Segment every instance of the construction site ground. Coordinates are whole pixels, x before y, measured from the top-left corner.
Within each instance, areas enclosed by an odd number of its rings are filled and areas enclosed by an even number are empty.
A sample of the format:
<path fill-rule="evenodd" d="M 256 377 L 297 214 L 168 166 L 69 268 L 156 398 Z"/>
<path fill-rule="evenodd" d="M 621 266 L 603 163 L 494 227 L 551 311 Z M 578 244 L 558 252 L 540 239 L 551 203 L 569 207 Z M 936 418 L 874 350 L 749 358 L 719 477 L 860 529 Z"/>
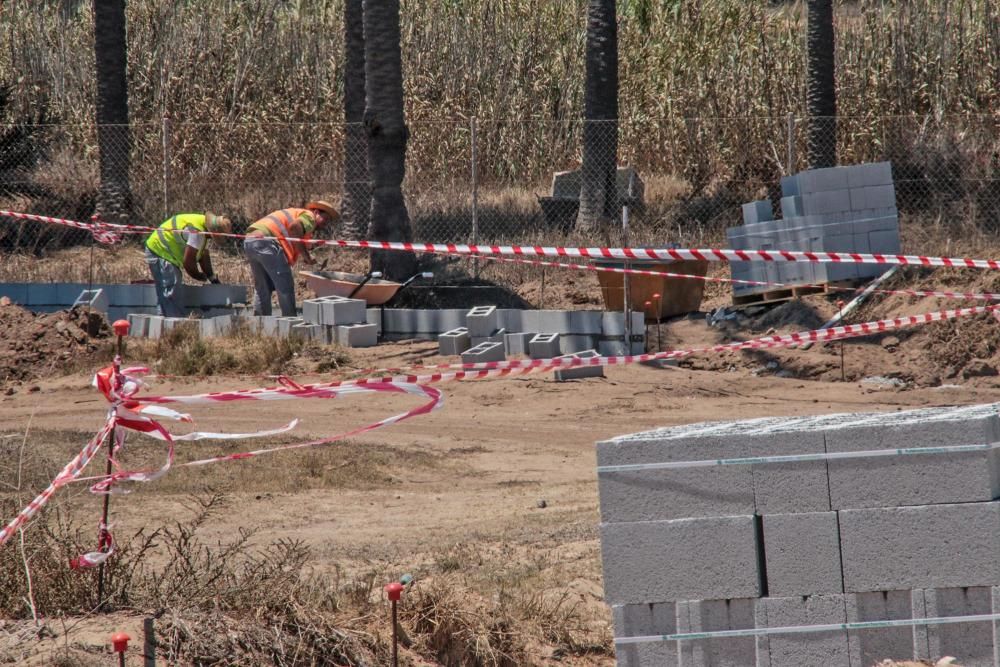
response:
<path fill-rule="evenodd" d="M 809 348 L 692 354 L 675 367 L 637 364 L 606 368 L 606 378 L 556 383 L 551 373 L 440 385 L 446 400 L 441 410 L 342 443 L 192 469 L 177 468 L 163 479 L 112 499 L 112 521 L 119 536 L 173 521 L 188 511 L 190 497 L 209 488 L 226 495 L 225 510 L 210 517 L 203 530 L 207 540 L 225 540 L 241 528 L 259 529 L 252 539 L 262 544 L 284 539 L 302 540 L 311 547 L 316 572 L 338 586 L 375 577 L 374 589 L 406 572 L 416 575 L 414 588 L 455 576 L 487 600 L 505 586 L 521 587 L 543 598 L 563 600 L 594 649 L 567 651 L 556 638 L 541 636 L 534 642 L 533 664 L 612 665 L 610 616 L 602 597 L 594 442 L 605 438 L 656 427 L 725 419 L 878 411 L 1000 401 L 1000 323 L 985 315 Z M 91 368 L 60 369 L 39 357 L 37 373 L 10 373 L 0 396 L 5 480 L 24 444 L 54 474 L 104 422 L 106 403 L 88 383 L 107 346 L 88 351 Z M 170 428 L 244 432 L 275 427 L 297 416 L 296 438 L 323 438 L 416 406 L 413 396 L 368 395 L 341 399 L 230 403 L 190 409 L 197 423 Z M 701 312 L 647 330 L 652 349 L 684 349 L 816 328 L 837 310 L 834 296 L 816 295 L 763 309 L 750 308 L 718 321 L 708 313 L 729 303 L 725 290 L 711 289 Z M 123 628 L 138 636 L 143 610 L 129 610 L 55 626 L 47 639 L 24 639 L 32 621 L 10 622 L 0 656 L 42 664 L 60 647 L 73 646 L 94 656 L 104 650 L 110 632 Z M 396 367 L 457 361 L 438 357 L 433 341 L 403 341 L 350 352 L 350 369 Z M 849 323 L 970 305 L 929 298 L 877 296 L 852 314 Z M 987 290 L 995 277 L 955 271 L 907 272 L 888 287 Z M 246 377 L 154 378 L 149 394 L 185 394 L 258 386 L 266 380 Z M 102 500 L 75 484 L 57 496 L 59 510 L 88 525 L 96 524 Z M 222 443 L 180 443 L 178 461 L 255 448 L 260 442 Z M 158 465 L 166 451 L 162 443 L 130 436 L 129 462 Z M 407 664 L 439 664 L 414 649 L 405 653 Z M 367 618 L 365 630 L 387 636 L 389 623 Z M 14 320 L 14 306 L 0 307 L 0 324 Z M 309 364 L 298 365 L 302 382 L 335 376 L 308 376 Z M 22 350 L 13 350 L 0 361 L 12 365 Z M 0 336 L 8 341 L 19 329 L 9 326 Z"/>

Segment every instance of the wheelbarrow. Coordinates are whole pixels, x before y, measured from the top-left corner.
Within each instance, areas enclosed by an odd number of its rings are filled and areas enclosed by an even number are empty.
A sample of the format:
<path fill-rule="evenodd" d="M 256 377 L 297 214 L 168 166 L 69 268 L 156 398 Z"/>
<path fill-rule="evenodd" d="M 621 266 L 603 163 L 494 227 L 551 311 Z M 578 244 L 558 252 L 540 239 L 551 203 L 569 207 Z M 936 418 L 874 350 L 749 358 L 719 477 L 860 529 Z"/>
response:
<path fill-rule="evenodd" d="M 365 274 L 359 274 L 344 272 L 316 270 L 318 271 L 300 271 L 299 274 L 305 278 L 308 287 L 314 291 L 317 297 L 338 296 L 364 300 L 370 306 L 383 306 L 388 302 L 401 290 L 418 278 L 432 278 L 434 273 L 420 272 L 402 282 L 383 280 L 381 272 L 372 272 Z"/>

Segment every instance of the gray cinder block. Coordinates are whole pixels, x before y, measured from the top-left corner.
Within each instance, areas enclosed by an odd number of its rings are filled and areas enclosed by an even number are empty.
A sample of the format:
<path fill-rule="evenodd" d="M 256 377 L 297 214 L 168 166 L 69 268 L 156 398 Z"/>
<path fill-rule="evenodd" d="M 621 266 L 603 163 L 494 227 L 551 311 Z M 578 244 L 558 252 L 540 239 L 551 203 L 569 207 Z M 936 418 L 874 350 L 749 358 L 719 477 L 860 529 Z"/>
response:
<path fill-rule="evenodd" d="M 497 342 L 484 342 L 467 350 L 461 354 L 462 363 L 478 363 L 504 361 L 505 359 L 504 347 L 503 343 Z"/>
<path fill-rule="evenodd" d="M 300 322 L 290 326 L 289 336 L 294 337 L 298 337 L 304 340 L 315 340 L 317 336 L 316 329 L 321 328 L 322 325 Z"/>
<path fill-rule="evenodd" d="M 995 667 L 997 654 L 994 643 L 1000 635 L 995 634 L 1000 628 L 999 622 L 982 621 L 951 624 L 929 625 L 922 629 L 926 642 L 926 650 L 921 642 L 917 644 L 920 654 L 914 657 L 932 660 L 945 656 L 956 657 L 956 663 L 965 667 Z M 917 617 L 931 618 L 990 614 L 1000 612 L 997 606 L 999 588 L 983 587 L 964 587 L 960 588 L 927 589 L 914 591 L 915 596 L 920 595 L 923 599 L 923 614 Z"/>
<path fill-rule="evenodd" d="M 79 290 L 66 301 L 60 301 L 59 288 L 58 284 L 29 284 L 27 288 L 27 292 L 25 305 L 31 306 L 44 305 L 64 305 L 71 302 L 79 292 Z"/>
<path fill-rule="evenodd" d="M 277 317 L 277 332 L 279 336 L 286 337 L 290 335 L 294 326 L 305 323 L 303 319 L 296 317 Z"/>
<path fill-rule="evenodd" d="M 742 204 L 742 211 L 744 224 L 751 224 L 773 220 L 773 215 L 772 207 L 769 200 L 758 200 Z"/>
<path fill-rule="evenodd" d="M 843 592 L 838 524 L 836 512 L 814 512 L 810 513 L 765 515 L 762 520 L 768 589 L 768 595 L 780 597 Z"/>
<path fill-rule="evenodd" d="M 559 342 L 560 334 L 556 333 L 540 333 L 534 335 L 529 341 L 529 356 L 533 359 L 546 359 L 553 358 L 559 355 Z"/>
<path fill-rule="evenodd" d="M 678 606 L 685 603 L 663 602 L 611 606 L 611 614 L 615 637 L 632 637 L 676 634 L 678 630 Z M 677 665 L 679 642 L 656 641 L 644 643 L 626 644 L 618 644 L 614 648 L 618 667 L 651 667 L 655 665 Z"/>
<path fill-rule="evenodd" d="M 230 334 L 233 327 L 234 317 L 231 315 L 218 315 L 211 318 L 215 325 L 216 336 L 224 336 Z"/>
<path fill-rule="evenodd" d="M 1000 501 L 873 509 L 841 510 L 839 516 L 845 592 L 1000 585 L 1000 529 Z"/>
<path fill-rule="evenodd" d="M 498 328 L 498 316 L 496 306 L 477 306 L 468 311 L 466 315 L 466 326 L 471 337 L 490 337 Z"/>
<path fill-rule="evenodd" d="M 199 320 L 200 332 L 200 337 L 205 338 L 209 338 L 216 337 L 217 334 L 216 329 L 216 323 L 213 318 L 204 318 Z"/>
<path fill-rule="evenodd" d="M 678 632 L 691 633 L 751 629 L 756 627 L 756 601 L 752 599 L 734 599 L 730 600 L 698 600 L 678 603 Z M 684 667 L 702 667 L 743 666 L 756 664 L 756 637 L 734 637 L 680 641 L 681 663 Z"/>
<path fill-rule="evenodd" d="M 337 343 L 344 347 L 357 348 L 371 347 L 377 345 L 378 334 L 376 324 L 359 324 L 339 325 L 335 327 L 335 338 Z"/>
<path fill-rule="evenodd" d="M 505 342 L 504 338 L 507 333 L 505 329 L 499 329 L 484 337 L 478 336 L 470 336 L 472 347 L 486 342 L 496 342 L 503 343 Z"/>
<path fill-rule="evenodd" d="M 570 355 L 574 354 L 595 348 L 598 341 L 598 335 L 560 334 L 559 343 L 559 350 L 562 355 Z"/>
<path fill-rule="evenodd" d="M 530 332 L 520 332 L 516 333 L 507 333 L 503 336 L 507 355 L 509 356 L 520 355 L 527 355 L 530 341 L 535 334 Z"/>
<path fill-rule="evenodd" d="M 849 189 L 841 190 L 826 190 L 809 193 L 802 196 L 803 214 L 807 216 L 837 213 L 851 210 L 851 199 Z"/>
<path fill-rule="evenodd" d="M 520 309 L 498 309 L 498 327 L 502 328 L 511 333 L 517 333 L 525 331 L 523 323 L 523 315 L 524 311 Z"/>
<path fill-rule="evenodd" d="M 438 337 L 439 347 L 439 354 L 443 356 L 456 356 L 461 354 L 472 346 L 468 330 L 464 327 L 460 327 L 443 333 Z"/>
<path fill-rule="evenodd" d="M 801 172 L 796 175 L 799 187 L 799 194 L 806 195 L 819 192 L 842 190 L 849 188 L 848 174 L 849 170 L 841 167 L 831 167 L 808 170 Z"/>
<path fill-rule="evenodd" d="M 846 167 L 849 188 L 856 188 L 889 184 L 893 183 L 891 166 L 891 162 L 866 163 L 853 165 Z"/>
<path fill-rule="evenodd" d="M 366 311 L 366 317 L 365 322 L 371 324 L 375 324 L 380 335 L 382 331 L 382 310 L 379 308 L 368 308 Z"/>
<path fill-rule="evenodd" d="M 856 211 L 895 207 L 896 205 L 895 190 L 892 184 L 883 185 L 855 188 L 850 189 L 851 208 Z"/>
<path fill-rule="evenodd" d="M 848 634 L 851 656 L 851 665 L 874 665 L 886 659 L 897 660 L 910 660 L 916 657 L 914 636 L 919 627 L 900 626 L 849 630 Z M 848 623 L 859 623 L 877 621 L 906 620 L 916 618 L 913 601 L 915 596 L 923 595 L 920 591 L 900 591 L 896 590 L 853 594 L 845 595 Z"/>
<path fill-rule="evenodd" d="M 536 310 L 537 324 L 534 329 L 541 332 L 562 334 L 575 333 L 573 330 L 573 324 L 572 311 L 556 310 Z"/>
<path fill-rule="evenodd" d="M 431 333 L 436 334 L 448 329 L 440 327 L 441 311 L 437 309 L 415 309 L 414 314 L 414 332 L 419 333 Z"/>
<path fill-rule="evenodd" d="M 822 512 L 830 509 L 827 466 L 824 461 L 756 464 L 752 467 L 756 510 L 758 514 L 778 514 L 802 512 Z M 814 429 L 809 419 L 798 422 L 779 423 L 744 436 L 750 446 L 750 456 L 777 456 L 824 453 L 825 449 L 823 433 Z"/>
<path fill-rule="evenodd" d="M 985 501 L 1000 497 L 1000 449 L 978 452 L 936 454 L 832 460 L 828 464 L 832 509 L 845 509 Z M 908 448 L 922 448 L 1000 442 L 1000 420 L 995 406 L 968 406 L 961 408 L 919 410 L 885 415 L 860 415 L 855 424 L 827 429 L 825 434 L 827 452 L 843 452 Z"/>
<path fill-rule="evenodd" d="M 109 306 L 109 301 L 108 294 L 102 289 L 95 289 L 93 290 L 86 290 L 82 291 L 73 303 L 73 307 L 79 306 L 86 307 L 100 312 L 107 313 Z"/>
<path fill-rule="evenodd" d="M 753 516 L 738 516 L 658 521 L 601 524 L 601 538 L 605 599 L 608 604 L 631 604 L 654 600 L 719 599 L 758 597 L 762 590 L 757 555 L 757 534 Z"/>
<path fill-rule="evenodd" d="M 163 322 L 164 318 L 158 315 L 152 315 L 154 316 L 149 316 L 146 328 L 146 334 L 149 339 L 158 339 L 162 337 L 164 330 Z"/>
<path fill-rule="evenodd" d="M 602 365 L 585 365 L 563 368 L 557 368 L 554 372 L 555 380 L 560 382 L 570 380 L 594 377 L 604 377 L 604 369 Z M 560 358 L 568 358 L 589 359 L 601 356 L 595 350 L 591 349 L 564 356 Z"/>
<path fill-rule="evenodd" d="M 843 630 L 816 633 L 776 634 L 765 636 L 761 641 L 761 646 L 766 648 L 770 667 L 852 667 L 847 632 Z M 780 627 L 835 624 L 846 622 L 844 595 L 814 595 L 806 597 L 768 597 L 757 600 L 757 627 L 775 628 Z"/>
<path fill-rule="evenodd" d="M 130 325 L 130 335 L 134 338 L 143 338 L 148 336 L 150 315 L 129 313 L 127 319 Z"/>
<path fill-rule="evenodd" d="M 460 328 L 465 327 L 465 323 L 466 311 L 461 309 L 443 309 L 438 311 L 437 324 L 437 328 L 435 332 L 443 332 Z"/>
<path fill-rule="evenodd" d="M 327 297 L 322 301 L 320 323 L 328 325 L 347 325 L 364 323 L 367 321 L 366 304 L 364 300 L 335 297 Z"/>
<path fill-rule="evenodd" d="M 749 466 L 719 466 L 670 469 L 649 469 L 598 473 L 598 479 L 601 519 L 606 522 L 649 521 L 714 516 L 745 515 L 754 513 L 753 477 Z M 598 466 L 604 466 L 747 457 L 750 453 L 748 444 L 740 438 L 687 437 L 659 438 L 654 434 L 646 439 L 610 440 L 597 443 Z"/>
<path fill-rule="evenodd" d="M 790 175 L 788 176 L 784 176 L 780 178 L 780 184 L 781 192 L 783 197 L 796 196 L 801 194 L 801 189 L 800 189 L 797 175 Z"/>
<path fill-rule="evenodd" d="M 322 324 L 322 305 L 326 299 L 323 298 L 317 298 L 302 301 L 302 307 L 301 311 L 303 320 L 308 323 L 313 324 Z"/>
<path fill-rule="evenodd" d="M 801 196 L 796 195 L 794 196 L 786 196 L 781 198 L 780 203 L 782 217 L 787 219 L 798 217 L 805 215 Z"/>
<path fill-rule="evenodd" d="M 262 334 L 270 336 L 275 336 L 279 335 L 279 324 L 278 320 L 281 319 L 277 316 L 260 316 L 260 329 Z"/>
<path fill-rule="evenodd" d="M 616 340 L 600 340 L 598 343 L 598 350 L 601 356 L 628 356 L 628 351 L 623 336 Z"/>

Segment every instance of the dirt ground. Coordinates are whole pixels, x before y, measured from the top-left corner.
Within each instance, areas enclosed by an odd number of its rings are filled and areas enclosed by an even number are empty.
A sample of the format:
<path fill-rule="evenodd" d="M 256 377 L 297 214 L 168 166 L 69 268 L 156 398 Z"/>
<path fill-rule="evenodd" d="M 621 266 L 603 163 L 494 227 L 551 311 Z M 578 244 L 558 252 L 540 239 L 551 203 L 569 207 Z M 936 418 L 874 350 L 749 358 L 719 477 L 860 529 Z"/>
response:
<path fill-rule="evenodd" d="M 449 570 L 488 592 L 514 581 L 529 582 L 541 596 L 567 595 L 586 633 L 605 649 L 566 658 L 548 645 L 538 645 L 535 664 L 612 665 L 610 619 L 602 597 L 594 443 L 604 438 L 664 426 L 725 419 L 880 411 L 1000 401 L 1000 379 L 997 375 L 1000 324 L 988 316 L 952 324 L 936 324 L 840 344 L 817 345 L 809 349 L 693 355 L 674 368 L 639 364 L 607 368 L 605 378 L 556 383 L 550 373 L 525 377 L 444 384 L 445 405 L 435 412 L 316 451 L 298 451 L 192 469 L 179 468 L 161 480 L 112 499 L 112 520 L 118 534 L 167 523 L 184 514 L 190 496 L 210 487 L 227 495 L 227 507 L 204 525 L 207 538 L 225 540 L 241 528 L 256 528 L 255 541 L 300 540 L 313 550 L 318 575 L 342 582 L 378 575 L 383 581 L 414 572 L 417 587 Z M 56 377 L 49 371 L 15 387 L 14 394 L 0 396 L 1 433 L 14 440 L 24 439 L 55 461 L 67 461 L 104 420 L 104 403 L 89 385 L 89 374 L 81 371 Z M 244 431 L 277 426 L 296 416 L 302 420 L 295 436 L 315 439 L 372 422 L 417 404 L 414 398 L 377 395 L 328 400 L 192 406 L 196 425 L 172 430 Z M 815 296 L 767 308 L 752 308 L 714 327 L 709 312 L 729 302 L 722 290 L 710 289 L 702 313 L 648 328 L 651 349 L 681 349 L 817 327 L 836 310 L 835 297 Z M 82 621 L 48 639 L 23 641 L 23 625 L 10 625 L 11 636 L 22 637 L 13 655 L 42 665 L 57 645 L 100 654 L 113 630 L 137 631 L 137 613 Z M 442 363 L 432 342 L 400 342 L 351 352 L 351 366 L 358 369 Z M 205 379 L 153 378 L 150 394 L 187 394 L 261 385 L 262 379 L 217 377 Z M 944 301 L 895 296 L 875 299 L 849 321 L 925 312 L 943 307 Z M 60 508 L 91 523 L 99 516 L 100 499 L 77 485 L 61 492 Z M 251 441 L 236 445 L 187 443 L 179 445 L 178 461 L 259 446 Z M 127 454 L 134 461 L 159 462 L 166 449 L 152 441 L 134 438 Z M 909 287 L 931 284 L 930 276 L 911 274 L 905 278 Z M 67 432 L 80 434 L 78 441 L 49 435 Z M 949 283 L 949 274 L 937 273 L 933 284 Z M 965 288 L 991 288 L 986 279 Z M 430 664 L 409 653 L 409 664 Z M 319 379 L 303 373 L 300 382 Z"/>

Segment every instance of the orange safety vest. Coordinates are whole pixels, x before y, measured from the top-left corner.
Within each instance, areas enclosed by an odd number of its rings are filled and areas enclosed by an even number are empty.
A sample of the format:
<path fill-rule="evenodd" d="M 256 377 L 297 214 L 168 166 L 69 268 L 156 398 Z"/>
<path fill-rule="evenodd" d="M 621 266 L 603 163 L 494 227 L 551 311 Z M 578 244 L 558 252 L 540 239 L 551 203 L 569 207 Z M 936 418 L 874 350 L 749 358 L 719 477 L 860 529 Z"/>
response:
<path fill-rule="evenodd" d="M 292 236 L 290 230 L 291 226 L 299 217 L 303 213 L 308 212 L 307 209 L 295 208 L 289 208 L 276 211 L 250 225 L 252 229 L 267 232 L 278 241 L 284 252 L 290 266 L 294 265 L 297 261 L 299 253 L 298 248 L 287 239 Z M 312 238 L 312 232 L 304 232 L 302 239 L 307 240 Z"/>

